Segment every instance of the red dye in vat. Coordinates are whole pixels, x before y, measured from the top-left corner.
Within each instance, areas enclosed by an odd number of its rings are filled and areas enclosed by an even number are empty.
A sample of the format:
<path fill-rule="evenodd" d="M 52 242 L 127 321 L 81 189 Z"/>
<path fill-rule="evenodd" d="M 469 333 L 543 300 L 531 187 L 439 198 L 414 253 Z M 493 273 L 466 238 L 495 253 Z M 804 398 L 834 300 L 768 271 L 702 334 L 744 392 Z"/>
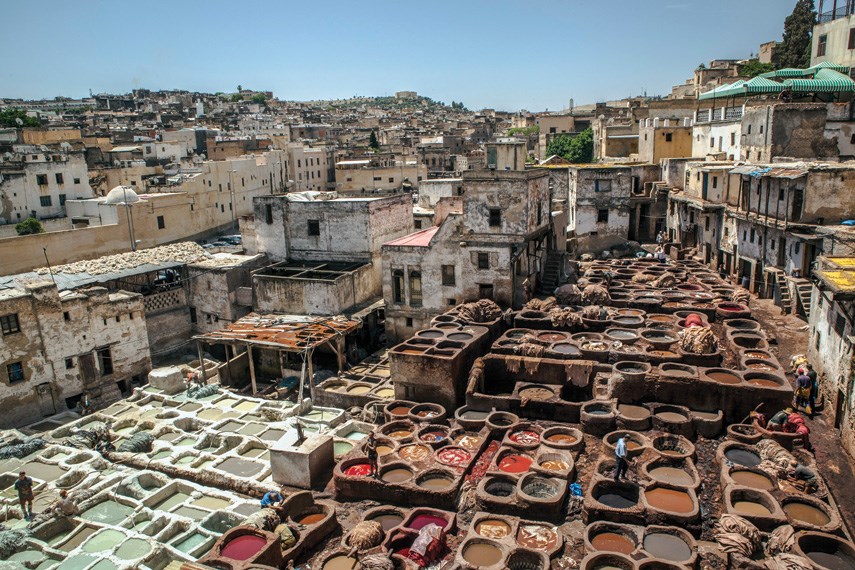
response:
<path fill-rule="evenodd" d="M 498 466 L 499 470 L 509 473 L 520 473 L 528 471 L 532 462 L 531 458 L 521 455 L 505 455 L 499 462 Z"/>
<path fill-rule="evenodd" d="M 531 445 L 536 444 L 540 442 L 540 436 L 536 432 L 525 430 L 515 432 L 508 437 L 513 442 L 527 445 Z"/>
<path fill-rule="evenodd" d="M 447 465 L 459 465 L 470 460 L 471 456 L 468 452 L 462 449 L 454 448 L 447 448 L 437 452 L 437 459 L 441 462 Z"/>
<path fill-rule="evenodd" d="M 427 514 L 418 514 L 407 527 L 417 531 L 430 524 L 434 524 L 444 529 L 449 522 L 445 519 L 438 516 Z"/>
<path fill-rule="evenodd" d="M 260 551 L 267 542 L 264 538 L 253 535 L 242 535 L 228 542 L 222 550 L 221 555 L 226 558 L 241 561 L 250 559 Z"/>
<path fill-rule="evenodd" d="M 353 477 L 364 476 L 369 476 L 372 472 L 371 466 L 367 463 L 358 463 L 353 465 L 352 465 L 344 470 L 344 475 Z"/>

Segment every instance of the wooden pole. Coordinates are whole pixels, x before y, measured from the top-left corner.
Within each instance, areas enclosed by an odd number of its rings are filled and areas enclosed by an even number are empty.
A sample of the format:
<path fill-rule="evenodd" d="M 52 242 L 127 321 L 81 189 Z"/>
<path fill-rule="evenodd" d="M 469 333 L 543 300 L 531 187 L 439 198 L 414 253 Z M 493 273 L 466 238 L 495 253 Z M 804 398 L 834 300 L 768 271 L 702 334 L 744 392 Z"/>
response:
<path fill-rule="evenodd" d="M 202 347 L 201 341 L 197 340 L 196 344 L 198 357 L 200 363 L 202 378 L 206 386 L 207 384 L 207 376 L 206 369 Z"/>
<path fill-rule="evenodd" d="M 251 345 L 248 342 L 246 346 L 249 365 L 251 385 L 252 387 L 252 394 L 256 395 L 257 391 L 256 378 Z"/>
<path fill-rule="evenodd" d="M 225 354 L 225 363 L 226 373 L 228 380 L 229 386 L 234 386 L 231 370 L 229 354 L 230 352 L 228 344 L 224 344 Z"/>
<path fill-rule="evenodd" d="M 310 349 L 306 354 L 307 362 L 307 371 L 309 386 L 309 394 L 310 400 L 313 406 L 314 399 L 313 376 L 313 363 L 312 365 L 313 350 Z"/>
<path fill-rule="evenodd" d="M 337 336 L 334 348 L 337 356 L 338 373 L 342 373 L 344 366 L 344 336 Z"/>

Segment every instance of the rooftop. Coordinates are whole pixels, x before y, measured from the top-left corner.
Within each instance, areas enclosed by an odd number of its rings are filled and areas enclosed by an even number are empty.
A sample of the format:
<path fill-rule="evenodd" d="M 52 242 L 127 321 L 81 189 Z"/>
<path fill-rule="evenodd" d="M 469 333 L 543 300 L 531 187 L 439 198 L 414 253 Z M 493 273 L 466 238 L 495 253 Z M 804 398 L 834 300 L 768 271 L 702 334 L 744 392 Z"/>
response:
<path fill-rule="evenodd" d="M 230 324 L 226 328 L 194 337 L 207 343 L 249 343 L 298 352 L 317 347 L 333 340 L 340 335 L 345 335 L 361 327 L 361 321 L 339 317 L 312 317 L 301 315 L 269 314 L 264 315 L 250 312 L 250 314 Z"/>
<path fill-rule="evenodd" d="M 429 247 L 431 241 L 439 229 L 439 226 L 432 226 L 432 227 L 398 238 L 384 244 L 386 246 L 397 246 L 420 247 Z"/>

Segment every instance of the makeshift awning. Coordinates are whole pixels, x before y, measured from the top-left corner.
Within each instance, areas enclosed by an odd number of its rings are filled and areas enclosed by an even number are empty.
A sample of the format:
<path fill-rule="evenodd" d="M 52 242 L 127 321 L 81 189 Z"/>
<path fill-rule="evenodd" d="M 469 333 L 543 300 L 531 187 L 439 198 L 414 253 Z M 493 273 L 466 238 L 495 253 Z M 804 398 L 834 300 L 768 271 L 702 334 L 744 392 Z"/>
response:
<path fill-rule="evenodd" d="M 763 168 L 755 165 L 743 165 L 732 169 L 730 172 L 732 174 L 746 175 L 750 175 L 756 172 L 764 170 Z"/>
<path fill-rule="evenodd" d="M 826 93 L 849 92 L 855 92 L 855 81 L 839 72 L 831 69 L 820 69 L 812 79 L 788 79 L 784 81 L 784 85 L 790 88 L 793 92 Z"/>
<path fill-rule="evenodd" d="M 824 238 L 822 236 L 814 234 L 807 234 L 792 232 L 790 232 L 790 236 L 791 235 L 801 240 L 807 242 L 811 242 L 820 241 Z"/>
<path fill-rule="evenodd" d="M 221 343 L 228 344 L 247 344 L 258 345 L 290 352 L 301 352 L 310 348 L 314 348 L 336 339 L 340 335 L 346 335 L 361 327 L 361 321 L 339 317 L 315 317 L 296 315 L 250 313 L 250 314 L 228 325 L 224 328 L 195 336 L 194 339 L 213 344 Z"/>
<path fill-rule="evenodd" d="M 831 62 L 825 61 L 811 67 L 806 70 L 811 73 L 815 73 L 822 69 L 828 69 L 840 72 L 841 73 L 849 73 L 850 69 L 848 67 Z"/>
<path fill-rule="evenodd" d="M 761 176 L 766 177 L 792 179 L 800 178 L 807 175 L 808 171 L 804 169 L 788 168 L 770 168 L 761 174 Z"/>

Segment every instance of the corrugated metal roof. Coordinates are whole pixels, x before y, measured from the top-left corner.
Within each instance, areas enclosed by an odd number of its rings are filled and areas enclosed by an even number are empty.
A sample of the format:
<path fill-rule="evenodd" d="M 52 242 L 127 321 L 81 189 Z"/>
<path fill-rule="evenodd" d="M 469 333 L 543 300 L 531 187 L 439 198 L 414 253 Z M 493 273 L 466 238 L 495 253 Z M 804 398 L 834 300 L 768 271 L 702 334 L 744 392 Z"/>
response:
<path fill-rule="evenodd" d="M 387 246 L 399 246 L 422 247 L 429 247 L 431 240 L 438 230 L 440 226 L 432 226 L 431 228 L 425 229 L 391 241 L 383 244 Z"/>
<path fill-rule="evenodd" d="M 767 171 L 762 174 L 762 177 L 782 178 L 789 179 L 796 179 L 807 175 L 809 171 L 804 169 L 786 168 L 773 168 L 765 170 Z"/>

